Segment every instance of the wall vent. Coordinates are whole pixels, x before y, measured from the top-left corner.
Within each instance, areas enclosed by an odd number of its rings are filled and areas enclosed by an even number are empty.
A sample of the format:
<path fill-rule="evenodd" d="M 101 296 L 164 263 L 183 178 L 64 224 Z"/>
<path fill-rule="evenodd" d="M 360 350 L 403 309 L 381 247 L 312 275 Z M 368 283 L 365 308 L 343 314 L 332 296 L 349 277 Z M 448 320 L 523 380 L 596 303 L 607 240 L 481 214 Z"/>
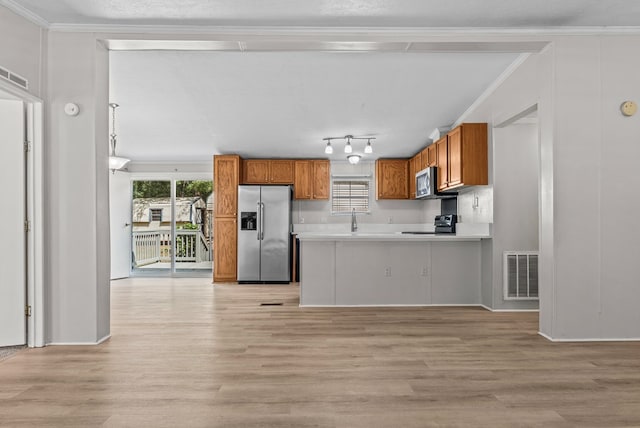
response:
<path fill-rule="evenodd" d="M 17 85 L 24 89 L 28 90 L 28 80 L 2 67 L 0 67 L 0 77 Z"/>
<path fill-rule="evenodd" d="M 538 293 L 538 265 L 539 253 L 532 251 L 505 251 L 503 257 L 503 270 L 504 300 L 539 300 Z"/>

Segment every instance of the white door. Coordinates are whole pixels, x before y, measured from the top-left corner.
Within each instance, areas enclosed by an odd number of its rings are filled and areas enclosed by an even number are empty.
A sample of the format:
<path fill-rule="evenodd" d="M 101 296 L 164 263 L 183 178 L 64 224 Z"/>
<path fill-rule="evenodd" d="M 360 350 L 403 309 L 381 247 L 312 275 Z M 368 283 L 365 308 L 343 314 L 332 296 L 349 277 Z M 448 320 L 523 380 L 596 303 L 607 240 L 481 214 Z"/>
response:
<path fill-rule="evenodd" d="M 26 344 L 26 319 L 25 315 L 26 295 L 26 250 L 24 224 L 25 218 L 25 165 L 24 138 L 25 126 L 23 101 L 0 100 L 0 158 L 4 162 L 0 172 L 0 236 L 2 240 L 0 247 L 0 346 L 6 346 Z"/>
<path fill-rule="evenodd" d="M 114 174 L 110 174 L 110 229 L 111 251 L 111 279 L 116 279 L 129 277 L 130 273 L 131 259 L 131 247 L 130 243 L 131 235 L 131 184 L 128 173 L 122 172 L 117 172 Z"/>

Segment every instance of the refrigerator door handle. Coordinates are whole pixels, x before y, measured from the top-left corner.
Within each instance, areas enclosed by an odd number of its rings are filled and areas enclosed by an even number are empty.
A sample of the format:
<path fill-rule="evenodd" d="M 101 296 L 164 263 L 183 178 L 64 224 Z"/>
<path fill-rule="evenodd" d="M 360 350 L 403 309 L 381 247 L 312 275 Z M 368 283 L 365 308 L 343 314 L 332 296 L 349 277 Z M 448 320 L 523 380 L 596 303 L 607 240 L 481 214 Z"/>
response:
<path fill-rule="evenodd" d="M 260 205 L 260 230 L 259 234 L 260 236 L 260 240 L 263 240 L 264 238 L 264 207 L 265 207 L 264 203 L 261 202 Z"/>
<path fill-rule="evenodd" d="M 260 211 L 261 203 L 259 202 L 257 202 L 257 209 L 256 207 L 257 213 L 257 223 L 256 227 L 257 231 L 257 240 L 259 240 L 261 239 L 260 234 L 261 236 L 261 215 Z"/>

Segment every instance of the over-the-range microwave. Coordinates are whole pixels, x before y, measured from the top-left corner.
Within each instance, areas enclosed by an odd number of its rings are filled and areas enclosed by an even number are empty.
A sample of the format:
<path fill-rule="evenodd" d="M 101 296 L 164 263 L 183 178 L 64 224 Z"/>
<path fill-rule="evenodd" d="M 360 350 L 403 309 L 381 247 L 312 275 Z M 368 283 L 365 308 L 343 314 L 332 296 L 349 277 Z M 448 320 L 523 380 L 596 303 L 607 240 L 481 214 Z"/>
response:
<path fill-rule="evenodd" d="M 457 192 L 437 192 L 437 167 L 428 167 L 416 173 L 415 179 L 416 181 L 416 198 L 422 199 L 431 198 L 451 198 L 457 196 Z"/>

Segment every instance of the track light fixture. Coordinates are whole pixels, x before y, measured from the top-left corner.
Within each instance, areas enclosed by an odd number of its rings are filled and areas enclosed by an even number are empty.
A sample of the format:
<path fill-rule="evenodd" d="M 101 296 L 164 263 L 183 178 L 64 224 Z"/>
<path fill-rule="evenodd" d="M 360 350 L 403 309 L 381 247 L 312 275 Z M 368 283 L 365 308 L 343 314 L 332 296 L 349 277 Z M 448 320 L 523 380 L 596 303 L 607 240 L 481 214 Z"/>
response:
<path fill-rule="evenodd" d="M 362 156 L 357 154 L 352 154 L 354 150 L 350 140 L 367 140 L 367 143 L 363 151 L 366 154 L 370 154 L 374 152 L 372 147 L 371 140 L 375 140 L 375 137 L 355 137 L 349 134 L 342 137 L 327 137 L 322 140 L 327 142 L 325 148 L 325 154 L 333 154 L 333 148 L 331 144 L 331 140 L 346 140 L 344 148 L 344 153 L 348 154 L 347 158 L 351 164 L 357 164 Z"/>

